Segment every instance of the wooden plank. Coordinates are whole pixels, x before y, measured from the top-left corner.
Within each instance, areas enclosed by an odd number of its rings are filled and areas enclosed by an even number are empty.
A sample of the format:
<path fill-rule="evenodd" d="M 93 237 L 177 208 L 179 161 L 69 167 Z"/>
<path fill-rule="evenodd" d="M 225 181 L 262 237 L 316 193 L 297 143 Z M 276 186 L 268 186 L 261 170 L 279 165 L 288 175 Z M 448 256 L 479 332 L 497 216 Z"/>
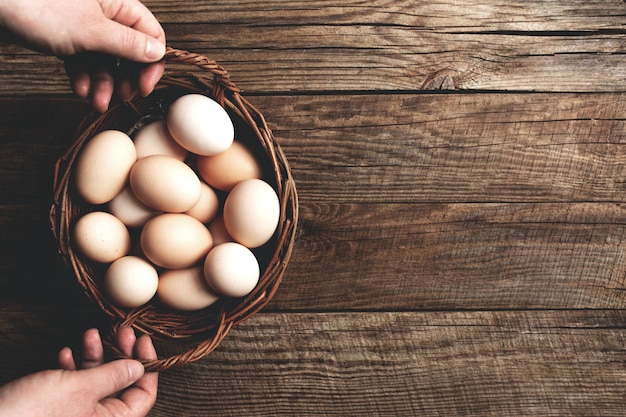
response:
<path fill-rule="evenodd" d="M 486 416 L 518 415 L 621 416 L 626 412 L 623 357 L 626 341 L 623 330 L 626 320 L 625 310 L 598 310 L 594 311 L 542 311 L 347 313 L 260 314 L 234 328 L 218 348 L 208 358 L 161 374 L 159 396 L 150 416 L 256 415 L 261 416 L 325 415 L 332 416 L 355 415 L 390 416 L 422 415 L 437 416 L 477 415 Z M 33 369 L 32 363 L 42 366 L 51 361 L 58 348 L 72 339 L 72 332 L 89 324 L 88 314 L 67 311 L 44 316 L 28 313 L 0 313 L 1 351 L 3 357 L 12 359 L 0 362 L 0 376 L 15 375 L 15 369 Z M 177 349 L 159 344 L 158 349 L 162 356 Z"/>
<path fill-rule="evenodd" d="M 462 95 L 417 94 L 373 95 L 250 97 L 251 101 L 262 111 L 287 155 L 303 204 L 419 203 L 580 202 L 626 202 L 624 190 L 626 147 L 624 94 L 496 94 Z M 87 108 L 77 101 L 38 100 L 3 99 L 0 104 L 8 112 L 0 120 L 0 165 L 3 177 L 0 201 L 21 204 L 48 201 L 54 162 L 71 142 L 74 130 Z"/>
<path fill-rule="evenodd" d="M 626 6 L 619 2 L 591 1 L 560 2 L 520 1 L 505 4 L 495 1 L 480 2 L 475 0 L 423 2 L 378 0 L 365 3 L 356 1 L 338 3 L 329 1 L 295 2 L 273 1 L 256 4 L 244 0 L 206 3 L 201 1 L 185 2 L 184 7 L 175 3 L 154 0 L 145 2 L 163 23 L 171 46 L 207 55 L 224 65 L 239 86 L 250 92 L 303 92 L 373 90 L 382 91 L 434 89 L 521 91 L 625 91 L 626 72 L 622 62 L 626 37 L 622 19 Z M 56 58 L 42 56 L 11 46 L 0 48 L 0 96 L 15 96 L 70 93 L 62 66 Z"/>
<path fill-rule="evenodd" d="M 625 286 L 626 254 L 623 244 L 626 214 L 622 206 L 611 204 L 575 204 L 384 204 L 354 205 L 312 204 L 301 206 L 300 227 L 293 256 L 280 289 L 269 308 L 282 309 L 370 309 L 385 310 L 422 309 L 591 308 L 621 308 L 626 302 Z"/>
<path fill-rule="evenodd" d="M 624 201 L 624 123 L 624 97 L 620 94 L 524 94 L 436 95 L 409 94 L 403 95 L 304 96 L 300 97 L 253 97 L 254 101 L 262 110 L 287 154 L 303 203 L 502 202 L 549 202 Z"/>
<path fill-rule="evenodd" d="M 462 309 L 581 308 L 621 308 L 626 303 L 626 249 L 624 245 L 626 233 L 626 212 L 623 206 L 607 203 L 549 204 L 433 204 L 305 205 L 301 207 L 299 229 L 292 257 L 279 291 L 268 307 L 272 310 L 346 309 L 351 310 Z M 14 210 L 2 209 L 0 272 L 0 306 L 11 309 L 50 308 L 59 299 L 72 306 L 88 304 L 73 277 L 60 261 L 49 229 L 45 212 L 17 206 Z"/>

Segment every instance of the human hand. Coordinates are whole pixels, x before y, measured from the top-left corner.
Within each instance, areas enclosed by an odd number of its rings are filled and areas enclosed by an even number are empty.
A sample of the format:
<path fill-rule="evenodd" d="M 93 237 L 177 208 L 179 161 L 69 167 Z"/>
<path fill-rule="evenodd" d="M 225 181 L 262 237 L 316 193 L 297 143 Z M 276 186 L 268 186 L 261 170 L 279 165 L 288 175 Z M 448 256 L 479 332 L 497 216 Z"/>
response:
<path fill-rule="evenodd" d="M 77 365 L 71 349 L 65 348 L 60 351 L 58 357 L 59 364 L 63 369 L 38 372 L 9 383 L 0 388 L 0 417 L 17 416 L 42 417 L 96 417 L 100 416 L 117 417 L 144 417 L 156 402 L 158 373 L 144 373 L 143 365 L 138 361 L 126 359 L 104 363 L 104 352 L 100 336 L 96 329 L 91 329 L 83 334 L 83 360 Z M 156 359 L 156 353 L 150 338 L 145 335 L 136 340 L 133 329 L 125 327 L 120 329 L 116 335 L 116 343 L 125 355 L 139 359 Z"/>
<path fill-rule="evenodd" d="M 138 90 L 143 97 L 150 93 L 163 74 L 164 64 L 161 60 L 165 52 L 165 34 L 157 19 L 139 0 L 1 0 L 0 5 L 0 26 L 4 31 L 2 38 L 40 52 L 56 55 L 63 59 L 72 89 L 81 98 L 91 97 L 92 106 L 99 111 L 106 111 L 117 83 L 117 92 L 123 100 L 131 99 Z"/>

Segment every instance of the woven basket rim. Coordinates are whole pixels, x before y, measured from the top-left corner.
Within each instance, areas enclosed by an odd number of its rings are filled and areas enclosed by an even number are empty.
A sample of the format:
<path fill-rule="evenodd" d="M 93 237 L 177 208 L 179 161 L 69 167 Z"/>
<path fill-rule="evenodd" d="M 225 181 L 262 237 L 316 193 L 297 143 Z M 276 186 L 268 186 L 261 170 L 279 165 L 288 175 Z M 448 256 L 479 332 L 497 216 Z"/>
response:
<path fill-rule="evenodd" d="M 57 161 L 54 175 L 53 200 L 50 210 L 50 221 L 53 234 L 58 244 L 59 253 L 82 287 L 87 297 L 111 319 L 111 332 L 105 341 L 115 357 L 126 357 L 112 342 L 113 335 L 121 326 L 129 326 L 140 332 L 164 341 L 176 342 L 184 346 L 185 351 L 165 358 L 143 362 L 147 370 L 159 372 L 201 359 L 214 350 L 233 326 L 251 317 L 263 308 L 274 296 L 281 282 L 293 248 L 298 218 L 298 200 L 295 185 L 287 159 L 260 111 L 245 99 L 230 78 L 228 72 L 215 62 L 201 55 L 168 47 L 164 60 L 168 63 L 180 63 L 190 65 L 194 71 L 165 73 L 152 94 L 146 98 L 137 97 L 127 102 L 116 102 L 103 114 L 91 113 L 82 120 L 69 148 Z M 101 208 L 87 205 L 76 196 L 72 188 L 73 165 L 83 146 L 98 132 L 116 124 L 131 135 L 141 121 L 163 117 L 167 107 L 175 98 L 187 93 L 200 93 L 213 98 L 225 108 L 235 123 L 236 129 L 246 134 L 244 138 L 260 152 L 266 169 L 264 178 L 276 189 L 280 203 L 280 219 L 274 238 L 260 250 L 267 258 L 263 264 L 262 275 L 255 290 L 242 299 L 223 299 L 213 306 L 198 312 L 180 312 L 161 308 L 156 301 L 135 309 L 119 308 L 107 300 L 98 282 L 103 266 L 93 262 L 86 261 L 73 249 L 71 241 L 71 227 L 76 218 L 88 211 Z"/>

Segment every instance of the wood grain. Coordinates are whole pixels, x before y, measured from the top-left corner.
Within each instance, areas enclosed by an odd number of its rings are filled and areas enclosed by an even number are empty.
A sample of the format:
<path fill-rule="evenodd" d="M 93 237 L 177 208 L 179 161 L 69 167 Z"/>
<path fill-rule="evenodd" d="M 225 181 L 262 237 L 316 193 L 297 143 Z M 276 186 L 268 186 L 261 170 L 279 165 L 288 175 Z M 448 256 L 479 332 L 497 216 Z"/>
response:
<path fill-rule="evenodd" d="M 235 328 L 208 358 L 161 375 L 160 395 L 150 417 L 239 416 L 625 416 L 626 237 L 626 129 L 625 3 L 620 1 L 423 1 L 399 0 L 345 1 L 145 0 L 165 27 L 170 45 L 204 54 L 223 64 L 251 102 L 262 111 L 288 158 L 299 192 L 300 220 L 293 254 L 281 287 L 266 309 Z M 81 331 L 94 325 L 107 332 L 108 321 L 90 305 L 57 255 L 48 224 L 54 161 L 69 147 L 76 127 L 89 107 L 71 96 L 61 61 L 14 46 L 0 45 L 0 338 L 0 383 L 55 365 L 55 353 L 67 343 L 78 350 Z M 158 342 L 160 357 L 182 348 Z M 170 72 L 194 69 L 169 65 Z"/>
<path fill-rule="evenodd" d="M 287 154 L 300 195 L 300 224 L 293 256 L 281 289 L 269 307 L 281 310 L 379 309 L 622 308 L 625 300 L 625 281 L 623 163 L 622 94 L 417 95 L 252 97 L 265 114 Z M 5 285 L 13 290 L 0 291 L 0 297 L 13 306 L 27 303 L 30 296 L 45 305 L 51 290 L 63 298 L 72 280 L 57 258 L 47 223 L 53 163 L 69 144 L 78 119 L 87 109 L 76 101 L 23 100 L 0 100 L 0 108 L 5 108 L 2 132 L 3 197 L 1 241 L 6 248 L 0 256 L 4 274 L 21 278 Z M 33 247 L 42 255 L 39 262 L 31 262 Z M 50 115 L 37 121 L 29 109 Z M 55 292 L 55 280 L 66 283 Z"/>
<path fill-rule="evenodd" d="M 173 370 L 161 375 L 158 401 L 150 415 L 189 417 L 249 415 L 262 416 L 324 415 L 329 416 L 360 415 L 385 416 L 427 415 L 431 416 L 472 415 L 491 416 L 516 415 L 621 416 L 626 410 L 624 384 L 614 384 L 626 377 L 623 363 L 625 340 L 623 329 L 624 312 L 613 310 L 584 311 L 430 312 L 260 314 L 234 328 L 216 351 L 196 364 Z M 0 312 L 3 334 L 2 357 L 25 363 L 36 353 L 34 364 L 50 366 L 57 350 L 73 338 L 70 334 L 98 317 L 88 312 L 74 311 L 42 314 Z M 15 372 L 9 360 L 0 361 L 0 375 L 5 377 Z M 164 354 L 173 348 L 159 346 L 159 353 Z M 35 340 L 27 336 L 35 332 L 41 336 Z"/>
<path fill-rule="evenodd" d="M 335 2 L 331 1 L 289 2 L 275 0 L 261 3 L 234 1 L 205 2 L 188 1 L 182 14 L 179 4 L 160 0 L 147 0 L 146 4 L 162 22 L 171 46 L 207 55 L 224 65 L 239 86 L 250 92 L 389 91 L 440 88 L 463 90 L 532 91 L 624 91 L 626 72 L 623 62 L 626 33 L 623 28 L 624 2 L 589 1 L 559 2 L 523 1 L 507 2 L 466 0 L 460 1 L 391 1 L 387 0 Z M 2 47 L 0 51 L 0 95 L 11 96 L 50 94 L 68 94 L 67 78 L 59 61 L 13 47 Z"/>

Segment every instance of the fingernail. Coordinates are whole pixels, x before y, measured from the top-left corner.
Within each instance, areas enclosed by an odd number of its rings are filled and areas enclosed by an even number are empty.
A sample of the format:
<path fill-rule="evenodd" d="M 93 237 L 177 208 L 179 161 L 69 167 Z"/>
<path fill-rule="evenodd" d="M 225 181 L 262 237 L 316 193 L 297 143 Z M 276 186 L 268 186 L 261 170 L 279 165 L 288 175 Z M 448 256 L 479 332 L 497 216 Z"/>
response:
<path fill-rule="evenodd" d="M 132 360 L 134 361 L 127 361 L 128 365 L 127 365 L 130 378 L 131 381 L 136 381 L 143 376 L 143 375 L 145 371 L 143 366 L 140 362 L 136 361 Z"/>
<path fill-rule="evenodd" d="M 147 59 L 152 60 L 157 60 L 162 58 L 165 53 L 165 45 L 161 42 L 157 40 L 152 38 L 148 38 L 147 41 L 145 55 Z"/>

